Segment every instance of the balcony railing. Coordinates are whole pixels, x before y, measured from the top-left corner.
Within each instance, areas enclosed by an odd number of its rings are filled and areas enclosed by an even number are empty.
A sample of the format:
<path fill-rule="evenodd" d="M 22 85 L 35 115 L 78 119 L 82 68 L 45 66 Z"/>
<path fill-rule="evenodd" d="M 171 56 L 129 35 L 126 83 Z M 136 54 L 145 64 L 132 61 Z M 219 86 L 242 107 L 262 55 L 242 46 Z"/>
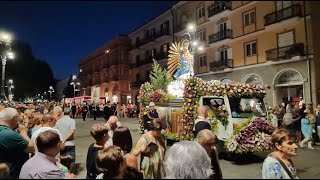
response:
<path fill-rule="evenodd" d="M 218 33 L 213 34 L 209 36 L 209 44 L 220 41 L 225 39 L 232 38 L 233 38 L 233 31 L 230 29 L 226 29 L 226 30 L 218 32 Z"/>
<path fill-rule="evenodd" d="M 144 38 L 136 43 L 136 47 L 140 47 L 140 46 L 150 42 L 151 41 L 152 41 L 162 36 L 166 35 L 170 35 L 170 31 L 168 27 L 167 29 L 165 29 L 161 31 L 156 32 L 154 35 L 145 36 Z"/>
<path fill-rule="evenodd" d="M 284 47 L 278 48 L 273 49 L 266 51 L 266 60 L 269 61 L 277 61 L 285 59 L 289 59 L 295 56 L 301 56 L 305 55 L 304 46 L 304 44 L 303 43 L 299 43 L 297 44 L 296 44 Z"/>
<path fill-rule="evenodd" d="M 174 30 L 175 33 L 179 32 L 185 29 L 186 27 L 186 23 L 183 23 L 175 25 Z"/>
<path fill-rule="evenodd" d="M 145 82 L 141 81 L 134 81 L 136 82 L 131 82 L 130 85 L 131 89 L 133 87 L 139 87 Z"/>
<path fill-rule="evenodd" d="M 284 20 L 289 19 L 293 17 L 299 16 L 300 18 L 302 15 L 302 9 L 300 4 L 295 4 L 291 6 L 278 11 L 273 12 L 264 16 L 265 24 L 263 25 L 267 26 L 275 23 L 280 22 Z"/>
<path fill-rule="evenodd" d="M 221 60 L 215 61 L 211 63 L 210 64 L 210 70 L 213 71 L 221 71 L 225 69 L 226 68 L 233 68 L 233 66 L 234 68 L 233 59 L 223 59 Z"/>
<path fill-rule="evenodd" d="M 221 1 L 214 3 L 208 7 L 208 17 L 214 16 L 215 15 L 226 10 L 232 10 L 232 2 L 230 1 Z"/>

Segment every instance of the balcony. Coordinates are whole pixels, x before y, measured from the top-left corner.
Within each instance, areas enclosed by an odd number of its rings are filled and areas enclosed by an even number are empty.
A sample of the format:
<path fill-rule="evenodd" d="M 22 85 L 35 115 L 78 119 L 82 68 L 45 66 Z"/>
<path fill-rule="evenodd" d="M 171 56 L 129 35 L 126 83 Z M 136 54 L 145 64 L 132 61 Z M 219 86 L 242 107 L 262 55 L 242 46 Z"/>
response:
<path fill-rule="evenodd" d="M 217 33 L 213 34 L 209 36 L 209 44 L 220 41 L 226 39 L 232 39 L 233 37 L 233 31 L 230 29 L 226 29 L 228 30 L 221 31 Z"/>
<path fill-rule="evenodd" d="M 185 29 L 186 29 L 186 23 L 182 23 L 180 24 L 176 24 L 178 25 L 174 26 L 174 32 L 177 33 Z"/>
<path fill-rule="evenodd" d="M 140 86 L 145 82 L 141 81 L 134 81 L 136 82 L 131 82 L 130 85 L 131 88 L 140 88 Z"/>
<path fill-rule="evenodd" d="M 264 26 L 267 26 L 276 23 L 295 17 L 302 17 L 302 9 L 300 4 L 295 4 L 291 6 L 278 11 L 273 12 L 264 16 L 264 20 L 265 20 Z"/>
<path fill-rule="evenodd" d="M 170 31 L 169 28 L 165 28 L 167 29 L 163 29 L 161 32 L 161 30 L 156 33 L 155 38 L 156 39 L 158 39 L 164 36 L 169 36 L 170 35 Z"/>
<path fill-rule="evenodd" d="M 304 44 L 303 43 L 299 43 L 297 44 L 296 44 L 284 47 L 278 48 L 273 49 L 266 51 L 266 60 L 269 61 L 278 61 L 286 59 L 289 59 L 295 56 L 301 56 L 305 55 L 304 46 Z"/>
<path fill-rule="evenodd" d="M 221 60 L 215 61 L 211 63 L 210 64 L 210 70 L 214 72 L 218 71 L 222 71 L 227 68 L 232 68 L 234 67 L 233 60 L 234 59 L 223 59 Z"/>
<path fill-rule="evenodd" d="M 154 35 L 145 36 L 141 41 L 136 42 L 136 48 L 137 48 L 148 43 L 157 39 L 161 37 L 166 35 L 170 35 L 170 31 L 168 27 L 167 29 L 165 29 L 161 31 L 156 32 Z"/>
<path fill-rule="evenodd" d="M 208 18 L 209 18 L 218 14 L 226 10 L 232 10 L 232 2 L 230 1 L 218 1 L 209 6 L 207 10 L 208 10 Z"/>

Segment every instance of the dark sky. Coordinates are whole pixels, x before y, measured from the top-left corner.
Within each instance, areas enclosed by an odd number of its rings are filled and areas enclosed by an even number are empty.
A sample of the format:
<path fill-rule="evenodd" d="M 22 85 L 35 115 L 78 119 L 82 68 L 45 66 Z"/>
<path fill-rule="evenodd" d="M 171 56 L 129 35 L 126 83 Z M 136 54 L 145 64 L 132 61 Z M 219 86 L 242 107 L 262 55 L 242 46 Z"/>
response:
<path fill-rule="evenodd" d="M 153 18 L 159 15 L 178 1 L 131 1 L 133 2 L 124 1 L 56 1 L 47 2 L 43 1 L 27 1 L 23 2 L 17 1 L 0 1 L 0 30 L 4 30 L 13 34 L 13 38 L 25 41 L 32 46 L 35 58 L 44 60 L 49 63 L 54 72 L 55 78 L 61 79 L 73 73 L 77 73 L 79 61 L 110 40 L 119 33 L 128 34 Z"/>

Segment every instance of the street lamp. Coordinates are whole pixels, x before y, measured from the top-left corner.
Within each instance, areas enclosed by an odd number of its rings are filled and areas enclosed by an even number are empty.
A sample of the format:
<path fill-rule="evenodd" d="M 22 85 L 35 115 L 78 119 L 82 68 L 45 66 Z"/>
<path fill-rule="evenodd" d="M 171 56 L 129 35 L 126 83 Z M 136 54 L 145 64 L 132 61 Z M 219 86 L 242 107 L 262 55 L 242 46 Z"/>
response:
<path fill-rule="evenodd" d="M 48 91 L 50 95 L 49 99 L 51 102 L 51 97 L 53 92 L 55 92 L 52 86 L 49 86 L 49 90 Z"/>
<path fill-rule="evenodd" d="M 74 102 L 75 100 L 75 92 L 79 90 L 77 88 L 76 90 L 76 85 L 80 86 L 80 82 L 76 82 L 77 77 L 78 76 L 74 75 L 72 77 L 72 83 L 71 81 L 70 85 L 73 85 L 74 97 Z"/>
<path fill-rule="evenodd" d="M 12 89 L 14 88 L 13 81 L 12 79 L 9 79 L 7 84 L 8 90 L 8 95 L 9 99 L 8 97 L 9 102 L 11 102 L 13 97 Z"/>
<path fill-rule="evenodd" d="M 1 90 L 0 97 L 1 95 L 1 100 L 7 100 L 7 98 L 5 94 L 5 69 L 7 58 L 9 59 L 13 59 L 14 58 L 14 54 L 11 50 L 11 35 L 7 33 L 1 32 L 0 35 L 0 40 L 1 50 L 0 55 L 2 63 L 2 71 L 1 86 Z"/>

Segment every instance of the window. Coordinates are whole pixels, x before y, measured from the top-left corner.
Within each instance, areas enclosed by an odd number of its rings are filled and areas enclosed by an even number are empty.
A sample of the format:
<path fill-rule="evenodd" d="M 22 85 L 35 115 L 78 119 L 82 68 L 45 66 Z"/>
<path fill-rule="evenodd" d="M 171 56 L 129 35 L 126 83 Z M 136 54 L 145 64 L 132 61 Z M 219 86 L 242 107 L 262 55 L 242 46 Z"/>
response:
<path fill-rule="evenodd" d="M 200 56 L 199 59 L 199 67 L 207 66 L 206 56 Z"/>
<path fill-rule="evenodd" d="M 247 26 L 255 23 L 255 11 L 251 11 L 249 12 L 244 14 L 244 26 Z"/>
<path fill-rule="evenodd" d="M 206 41 L 206 31 L 204 30 L 200 31 L 198 33 L 199 40 L 202 42 Z"/>
<path fill-rule="evenodd" d="M 169 30 L 169 21 L 166 21 L 166 22 L 160 25 L 160 32 L 163 33 L 170 31 Z"/>
<path fill-rule="evenodd" d="M 140 73 L 136 74 L 136 81 L 140 81 L 140 74 L 138 74 Z"/>
<path fill-rule="evenodd" d="M 156 54 L 156 49 L 152 49 L 151 52 L 151 57 L 154 58 L 155 58 Z"/>
<path fill-rule="evenodd" d="M 155 28 L 152 28 L 151 31 L 151 37 L 154 38 L 155 36 Z"/>
<path fill-rule="evenodd" d="M 139 44 L 140 42 L 140 37 L 136 37 L 136 44 Z"/>
<path fill-rule="evenodd" d="M 147 30 L 145 33 L 145 37 L 148 37 L 146 38 L 150 37 L 150 30 Z"/>
<path fill-rule="evenodd" d="M 224 60 L 228 59 L 227 50 L 226 48 L 225 50 L 223 50 L 219 51 L 219 60 Z"/>
<path fill-rule="evenodd" d="M 187 14 L 183 14 L 181 18 L 181 23 L 183 24 L 187 22 L 188 20 L 188 15 Z"/>
<path fill-rule="evenodd" d="M 136 55 L 136 64 L 139 65 L 140 61 L 140 56 L 138 55 Z"/>
<path fill-rule="evenodd" d="M 257 54 L 257 50 L 256 41 L 252 42 L 250 42 L 245 44 L 245 48 L 246 56 L 256 55 Z"/>
<path fill-rule="evenodd" d="M 205 16 L 205 7 L 203 6 L 199 8 L 197 8 L 197 18 L 199 19 Z"/>
<path fill-rule="evenodd" d="M 168 53 L 169 47 L 168 49 L 169 45 L 167 42 L 167 44 L 163 44 L 161 47 L 162 52 L 164 55 L 168 55 Z"/>

